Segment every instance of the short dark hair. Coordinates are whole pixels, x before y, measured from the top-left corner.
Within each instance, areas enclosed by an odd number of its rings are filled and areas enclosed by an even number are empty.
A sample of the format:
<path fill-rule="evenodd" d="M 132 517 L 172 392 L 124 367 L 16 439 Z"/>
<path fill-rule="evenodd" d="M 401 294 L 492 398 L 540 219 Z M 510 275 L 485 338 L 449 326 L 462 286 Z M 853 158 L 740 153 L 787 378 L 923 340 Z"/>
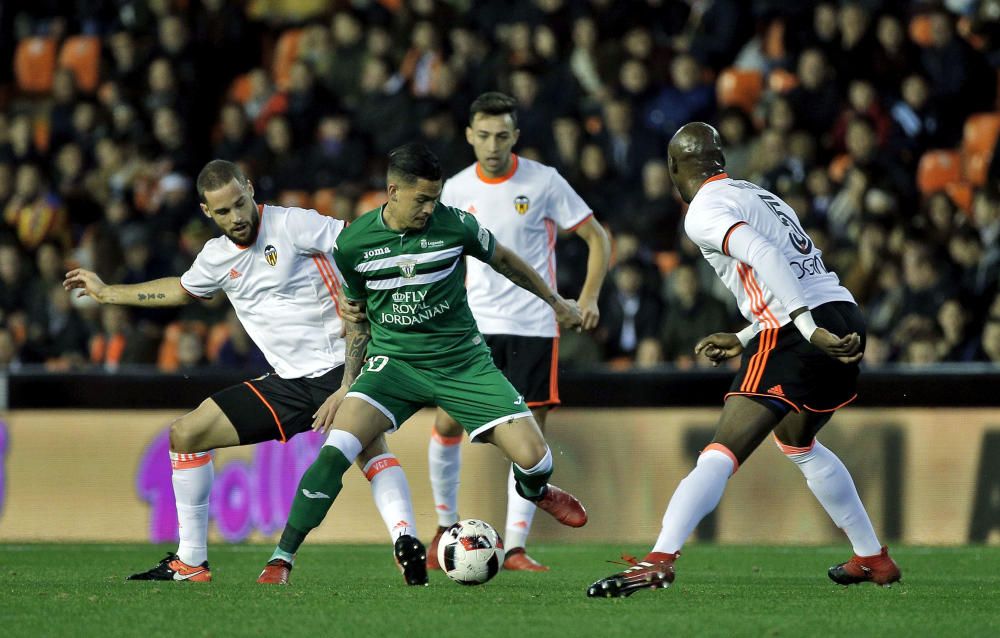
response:
<path fill-rule="evenodd" d="M 424 179 L 432 181 L 442 180 L 442 169 L 437 156 L 425 145 L 416 141 L 399 146 L 389 152 L 388 172 L 389 182 L 400 181 L 410 184 L 414 183 L 417 179 Z"/>
<path fill-rule="evenodd" d="M 517 108 L 518 104 L 516 98 L 500 92 L 493 91 L 482 94 L 475 99 L 470 106 L 470 124 L 474 119 L 476 114 L 480 113 L 490 115 L 500 115 L 509 114 L 515 126 L 517 125 Z"/>
<path fill-rule="evenodd" d="M 216 190 L 225 186 L 234 179 L 244 186 L 248 181 L 246 176 L 237 164 L 225 160 L 217 159 L 211 161 L 202 169 L 197 178 L 196 184 L 199 200 L 206 205 L 205 191 Z"/>

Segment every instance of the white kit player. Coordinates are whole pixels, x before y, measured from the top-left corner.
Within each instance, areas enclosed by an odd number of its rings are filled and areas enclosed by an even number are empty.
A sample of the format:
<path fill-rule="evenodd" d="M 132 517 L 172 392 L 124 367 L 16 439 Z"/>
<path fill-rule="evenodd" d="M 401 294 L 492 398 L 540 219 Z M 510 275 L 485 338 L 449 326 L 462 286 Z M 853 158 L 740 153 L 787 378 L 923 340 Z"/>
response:
<path fill-rule="evenodd" d="M 236 164 L 219 159 L 208 163 L 198 176 L 197 187 L 203 213 L 216 223 L 225 236 L 209 240 L 185 274 L 134 285 L 107 285 L 94 273 L 80 268 L 67 273 L 64 287 L 78 290 L 101 303 L 150 307 L 176 306 L 223 291 L 229 298 L 241 323 L 274 369 L 274 373 L 221 390 L 170 425 L 170 456 L 180 535 L 179 549 L 148 571 L 130 575 L 127 580 L 186 580 L 205 583 L 213 578 L 206 558 L 209 497 L 214 477 L 212 450 L 273 440 L 283 441 L 312 427 L 315 412 L 330 395 L 351 384 L 352 361 L 345 367 L 345 350 L 337 304 L 340 284 L 330 254 L 345 223 L 310 210 L 256 204 L 252 185 Z M 411 546 L 404 540 L 416 536 L 409 487 L 402 469 L 381 438 L 362 452 L 357 463 L 371 482 L 374 499 L 398 549 Z M 423 561 L 407 561 L 420 564 L 422 574 L 404 574 L 407 581 L 427 581 Z"/>
<path fill-rule="evenodd" d="M 555 169 L 511 153 L 518 139 L 516 99 L 491 91 L 478 97 L 470 107 L 470 123 L 465 132 L 478 161 L 445 182 L 441 202 L 469 212 L 503 244 L 528 263 L 555 290 L 555 239 L 559 229 L 574 232 L 588 244 L 589 255 L 586 276 L 578 301 L 583 319 L 582 329 L 592 330 L 599 321 L 597 299 L 607 271 L 610 248 L 608 236 L 589 208 Z M 543 430 L 548 410 L 559 404 L 557 367 L 559 334 L 554 312 L 545 302 L 493 270 L 488 264 L 468 259 L 468 301 L 479 327 L 492 351 L 494 362 L 522 395 Z M 442 531 L 458 520 L 457 495 L 459 482 L 461 426 L 439 408 L 429 447 L 429 468 L 440 526 L 428 552 L 428 567 L 438 568 L 437 547 Z M 512 472 L 508 478 L 508 507 L 505 538 L 507 550 L 504 568 L 514 570 L 547 571 L 523 551 L 536 507 L 516 493 Z"/>
<path fill-rule="evenodd" d="M 683 200 L 690 204 L 685 220 L 685 231 L 733 294 L 750 325 L 738 334 L 716 333 L 700 341 L 694 348 L 715 363 L 742 354 L 741 368 L 729 392 L 712 442 L 703 450 L 694 468 L 678 485 L 664 514 L 662 530 L 651 552 L 628 569 L 593 583 L 586 594 L 592 597 L 621 597 L 642 589 L 666 588 L 674 581 L 674 565 L 681 548 L 701 519 L 717 507 L 730 477 L 770 433 L 778 447 L 802 472 L 811 490 L 838 527 L 845 530 L 855 553 L 849 561 L 829 568 L 828 577 L 842 585 L 869 582 L 886 586 L 900 579 L 900 571 L 878 539 L 848 471 L 838 457 L 814 438 L 835 411 L 856 398 L 856 383 L 864 346 L 865 322 L 850 292 L 841 286 L 836 275 L 825 268 L 820 251 L 803 230 L 794 211 L 777 196 L 749 182 L 730 178 L 725 172 L 725 160 L 717 131 L 706 123 L 694 122 L 681 127 L 667 148 L 670 175 Z"/>

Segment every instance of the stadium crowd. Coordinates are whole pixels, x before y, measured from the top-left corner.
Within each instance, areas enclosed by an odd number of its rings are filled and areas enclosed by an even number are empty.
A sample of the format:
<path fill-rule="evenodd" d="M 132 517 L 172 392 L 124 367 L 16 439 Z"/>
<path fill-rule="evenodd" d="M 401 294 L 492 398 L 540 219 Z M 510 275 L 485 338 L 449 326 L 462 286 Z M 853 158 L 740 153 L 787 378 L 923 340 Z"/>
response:
<path fill-rule="evenodd" d="M 213 365 L 263 371 L 267 365 L 221 296 L 174 311 L 125 309 L 73 298 L 60 285 L 71 264 L 95 270 L 109 282 L 134 283 L 182 273 L 216 229 L 199 212 L 193 177 L 209 158 L 240 161 L 255 185 L 258 202 L 302 205 L 348 219 L 382 202 L 386 151 L 407 140 L 422 139 L 439 155 L 448 176 L 475 160 L 464 136 L 469 103 L 483 90 L 504 90 L 519 99 L 520 153 L 557 167 L 614 235 L 614 266 L 601 303 L 602 323 L 593 335 L 564 335 L 561 352 L 565 365 L 696 366 L 691 347 L 705 333 L 742 328 L 726 293 L 681 230 L 684 207 L 674 194 L 665 162 L 667 141 L 681 124 L 697 119 L 716 124 L 726 145 L 728 174 L 753 181 L 785 198 L 865 311 L 871 328 L 865 364 L 1000 361 L 1000 159 L 992 154 L 999 130 L 1000 0 L 798 2 L 723 0 L 301 0 L 230 2 L 222 0 L 36 0 L 4 3 L 0 27 L 0 367 L 39 363 L 56 370 L 152 363 L 169 372 Z M 579 240 L 564 238 L 558 245 L 560 291 L 573 297 L 582 281 L 587 251 Z"/>

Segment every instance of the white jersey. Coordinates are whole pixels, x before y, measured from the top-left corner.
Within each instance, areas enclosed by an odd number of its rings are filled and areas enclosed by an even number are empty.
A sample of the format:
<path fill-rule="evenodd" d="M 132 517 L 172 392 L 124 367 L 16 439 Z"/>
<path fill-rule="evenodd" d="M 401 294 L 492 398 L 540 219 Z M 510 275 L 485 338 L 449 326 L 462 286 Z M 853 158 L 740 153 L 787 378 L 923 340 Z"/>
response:
<path fill-rule="evenodd" d="M 340 285 L 337 273 L 330 257 L 337 237 L 345 226 L 342 221 L 321 215 L 311 210 L 262 205 L 260 209 L 260 228 L 255 242 L 247 247 L 240 247 L 225 236 L 209 240 L 181 280 L 182 287 L 194 297 L 207 298 L 221 289 L 228 296 L 241 323 L 281 378 L 317 377 L 344 363 L 345 351 L 336 297 Z"/>
<path fill-rule="evenodd" d="M 708 179 L 690 203 L 684 222 L 685 232 L 700 248 L 703 255 L 736 298 L 741 313 L 754 327 L 755 332 L 767 328 L 777 328 L 790 322 L 789 312 L 796 307 L 785 308 L 775 293 L 775 280 L 769 285 L 767 276 L 731 255 L 729 243 L 732 233 L 746 224 L 779 251 L 781 261 L 786 262 L 802 291 L 784 291 L 786 300 L 795 298 L 794 304 L 805 305 L 811 309 L 828 302 L 839 301 L 855 302 L 851 293 L 841 285 L 836 274 L 827 270 L 821 258 L 821 252 L 803 230 L 793 209 L 777 196 L 747 181 L 733 180 L 724 173 Z"/>
<path fill-rule="evenodd" d="M 554 168 L 513 155 L 510 173 L 498 178 L 485 177 L 477 162 L 446 181 L 442 194 L 441 203 L 473 213 L 481 225 L 489 229 L 500 243 L 525 261 L 556 291 L 555 248 L 557 227 L 573 231 L 592 215 L 591 209 Z M 467 260 L 468 301 L 481 333 L 547 337 L 557 337 L 558 328 L 554 313 L 548 304 L 478 260 Z"/>

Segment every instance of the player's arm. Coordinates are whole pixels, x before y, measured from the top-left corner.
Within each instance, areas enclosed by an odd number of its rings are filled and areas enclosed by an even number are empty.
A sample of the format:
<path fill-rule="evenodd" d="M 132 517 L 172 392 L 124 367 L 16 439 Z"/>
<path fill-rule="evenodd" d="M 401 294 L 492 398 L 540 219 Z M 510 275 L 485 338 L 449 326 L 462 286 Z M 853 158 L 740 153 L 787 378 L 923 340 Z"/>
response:
<path fill-rule="evenodd" d="M 576 303 L 563 298 L 550 288 L 534 269 L 514 253 L 497 242 L 493 253 L 488 262 L 491 267 L 514 283 L 542 299 L 553 308 L 560 325 L 566 328 L 573 328 L 580 329 L 582 325 L 582 319 L 580 310 Z"/>
<path fill-rule="evenodd" d="M 163 307 L 185 305 L 193 299 L 182 286 L 180 277 L 164 278 L 138 284 L 118 285 L 106 285 L 95 272 L 78 268 L 67 273 L 63 285 L 66 290 L 79 289 L 78 297 L 89 296 L 101 304 L 108 304 L 150 307 Z"/>
<path fill-rule="evenodd" d="M 752 267 L 769 286 L 785 309 L 789 309 L 789 316 L 804 338 L 830 356 L 846 363 L 858 361 L 863 355 L 860 336 L 854 332 L 841 338 L 817 326 L 805 301 L 804 291 L 781 252 L 772 242 L 745 223 L 738 223 L 727 231 L 727 238 L 723 243 L 723 250 L 730 256 Z"/>
<path fill-rule="evenodd" d="M 575 233 L 586 242 L 588 249 L 588 256 L 586 276 L 578 301 L 583 321 L 582 328 L 586 330 L 591 330 L 597 327 L 600 316 L 598 305 L 599 294 L 608 270 L 610 254 L 610 241 L 607 233 L 594 216 L 590 216 L 583 224 L 576 228 Z"/>

